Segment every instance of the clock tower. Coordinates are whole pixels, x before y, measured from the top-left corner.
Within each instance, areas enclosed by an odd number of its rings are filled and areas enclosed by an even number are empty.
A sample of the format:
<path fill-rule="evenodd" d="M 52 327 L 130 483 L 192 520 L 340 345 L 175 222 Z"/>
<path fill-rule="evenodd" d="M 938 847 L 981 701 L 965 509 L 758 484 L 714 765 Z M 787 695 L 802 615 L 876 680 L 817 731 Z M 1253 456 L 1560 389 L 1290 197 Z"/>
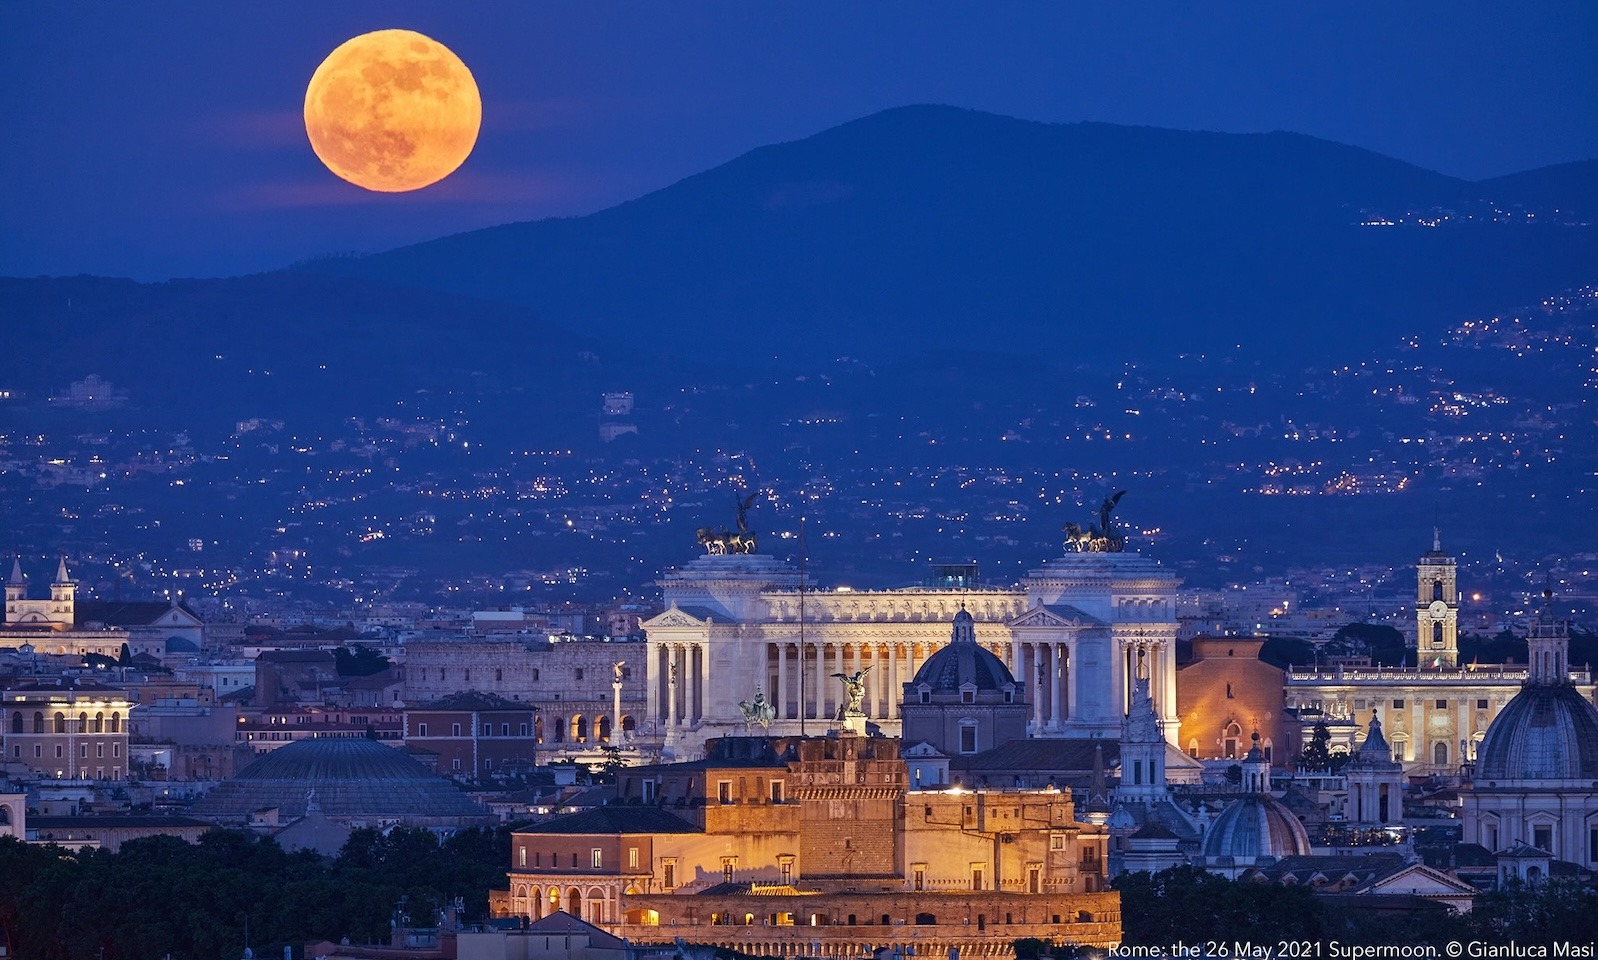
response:
<path fill-rule="evenodd" d="M 1418 573 L 1416 650 L 1418 664 L 1423 667 L 1450 668 L 1458 665 L 1457 637 L 1458 604 L 1456 560 L 1441 550 L 1439 529 L 1435 528 L 1432 549 L 1420 558 L 1417 568 Z"/>

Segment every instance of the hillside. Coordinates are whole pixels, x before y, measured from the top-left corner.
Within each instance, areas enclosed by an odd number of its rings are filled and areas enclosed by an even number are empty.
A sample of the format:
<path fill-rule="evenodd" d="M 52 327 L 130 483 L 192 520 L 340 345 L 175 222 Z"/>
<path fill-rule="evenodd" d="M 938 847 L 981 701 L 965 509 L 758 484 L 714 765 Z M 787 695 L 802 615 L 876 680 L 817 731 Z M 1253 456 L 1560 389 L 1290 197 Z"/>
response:
<path fill-rule="evenodd" d="M 765 147 L 629 203 L 584 217 L 504 225 L 362 258 L 322 261 L 310 269 L 403 283 L 529 307 L 554 324 L 657 350 L 722 359 L 775 356 L 811 360 L 848 355 L 880 360 L 910 349 L 985 346 L 1097 361 L 1243 348 L 1271 356 L 1285 349 L 1310 357 L 1331 346 L 1377 347 L 1403 332 L 1431 332 L 1474 311 L 1512 305 L 1589 280 L 1597 254 L 1592 227 L 1493 222 L 1494 205 L 1543 207 L 1581 179 L 1558 167 L 1474 185 L 1358 149 L 1295 134 L 1231 135 L 1090 124 L 1051 125 L 944 107 L 892 109 L 794 142 Z M 1440 211 L 1456 214 L 1431 230 L 1416 222 Z"/>

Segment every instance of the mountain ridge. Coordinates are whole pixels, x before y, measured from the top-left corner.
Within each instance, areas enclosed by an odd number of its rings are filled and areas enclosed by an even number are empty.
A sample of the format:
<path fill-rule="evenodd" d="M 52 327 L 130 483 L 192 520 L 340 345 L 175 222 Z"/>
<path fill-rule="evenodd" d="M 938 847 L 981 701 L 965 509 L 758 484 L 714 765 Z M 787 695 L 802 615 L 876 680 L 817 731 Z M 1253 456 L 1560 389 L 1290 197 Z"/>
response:
<path fill-rule="evenodd" d="M 958 347 L 976 324 L 1003 342 L 1108 361 L 1128 334 L 1166 345 L 1171 352 L 1222 349 L 1241 342 L 1256 350 L 1277 350 L 1285 312 L 1302 320 L 1298 346 L 1309 354 L 1351 337 L 1367 347 L 1396 329 L 1424 332 L 1484 304 L 1515 303 L 1577 282 L 1594 249 L 1591 229 L 1510 235 L 1495 224 L 1459 221 L 1441 230 L 1379 230 L 1362 222 L 1417 211 L 1510 203 L 1487 195 L 1535 183 L 1533 176 L 1485 187 L 1361 149 L 1294 133 L 1220 134 L 1094 123 L 1046 124 L 955 108 L 920 106 L 885 111 L 794 141 L 762 147 L 637 199 L 582 217 L 505 224 L 358 258 L 319 262 L 310 268 L 519 304 L 566 328 L 589 330 L 650 349 L 727 360 L 754 357 L 892 356 L 907 346 Z"/>

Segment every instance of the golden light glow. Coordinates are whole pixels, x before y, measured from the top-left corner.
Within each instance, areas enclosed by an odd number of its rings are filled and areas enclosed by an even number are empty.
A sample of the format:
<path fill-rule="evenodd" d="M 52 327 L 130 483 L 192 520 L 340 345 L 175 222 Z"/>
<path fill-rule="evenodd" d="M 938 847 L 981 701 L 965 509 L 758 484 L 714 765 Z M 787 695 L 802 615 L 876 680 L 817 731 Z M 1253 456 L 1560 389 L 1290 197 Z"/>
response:
<path fill-rule="evenodd" d="M 306 131 L 315 153 L 334 174 L 366 189 L 383 192 L 410 192 L 437 182 L 456 170 L 472 151 L 481 124 L 481 99 L 471 72 L 454 53 L 433 39 L 412 31 L 393 29 L 359 35 L 338 46 L 317 68 L 307 88 L 304 107 Z"/>

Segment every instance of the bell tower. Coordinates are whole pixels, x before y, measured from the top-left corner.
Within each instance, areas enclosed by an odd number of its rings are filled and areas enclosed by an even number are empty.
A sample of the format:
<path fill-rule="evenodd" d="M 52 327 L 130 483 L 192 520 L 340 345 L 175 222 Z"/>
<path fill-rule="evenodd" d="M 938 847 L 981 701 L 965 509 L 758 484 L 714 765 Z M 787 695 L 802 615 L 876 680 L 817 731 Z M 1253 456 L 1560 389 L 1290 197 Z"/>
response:
<path fill-rule="evenodd" d="M 1417 622 L 1416 641 L 1417 663 L 1421 667 L 1450 668 L 1458 666 L 1457 634 L 1458 604 L 1457 583 L 1457 561 L 1442 550 L 1440 543 L 1440 531 L 1435 526 L 1432 549 L 1420 558 L 1417 566 L 1418 582 L 1416 609 Z"/>

